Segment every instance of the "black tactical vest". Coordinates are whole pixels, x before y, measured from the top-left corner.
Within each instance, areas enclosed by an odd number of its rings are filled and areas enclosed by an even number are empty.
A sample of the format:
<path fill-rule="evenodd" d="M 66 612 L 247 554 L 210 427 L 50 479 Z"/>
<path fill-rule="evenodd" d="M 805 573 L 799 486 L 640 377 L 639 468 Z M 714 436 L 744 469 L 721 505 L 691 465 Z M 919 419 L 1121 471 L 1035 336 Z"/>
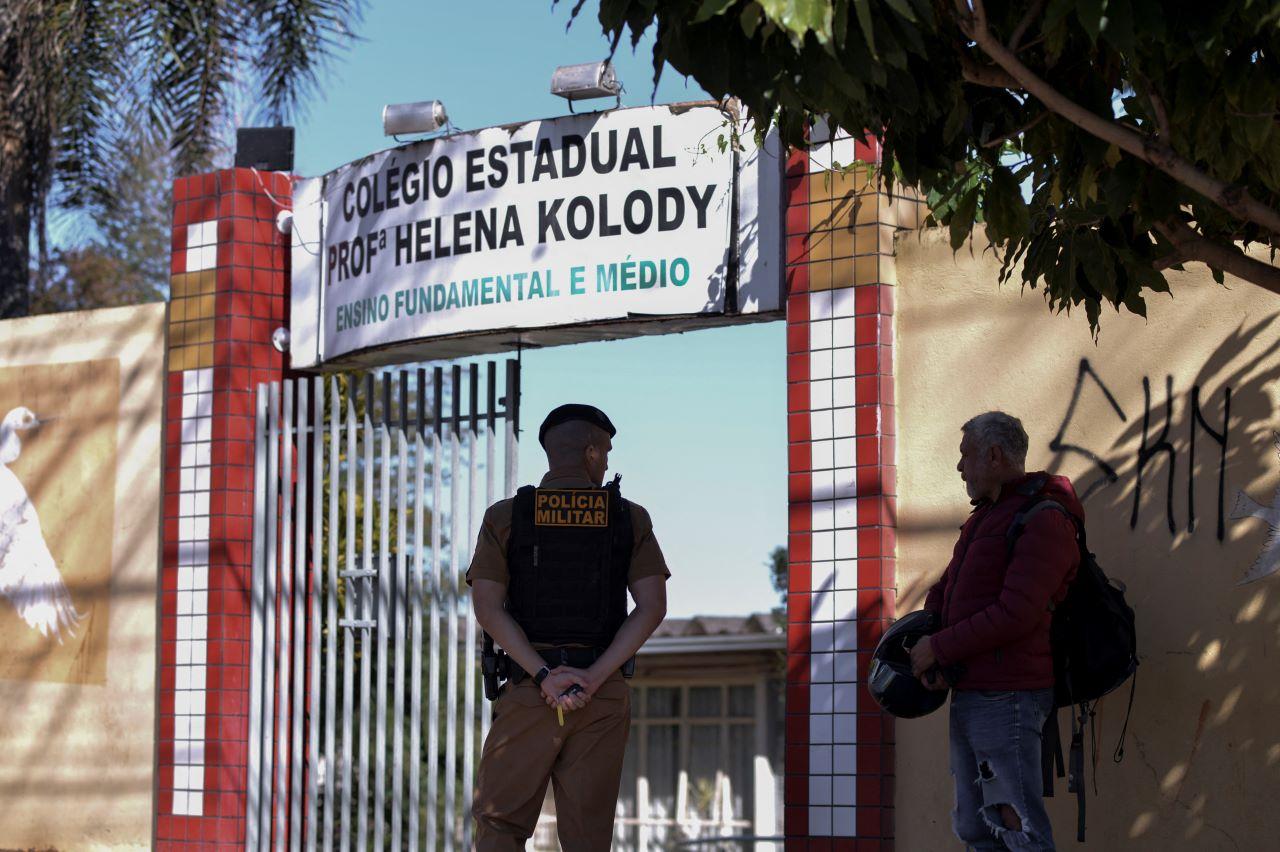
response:
<path fill-rule="evenodd" d="M 581 644 L 603 649 L 608 646 L 627 616 L 627 583 L 634 541 L 629 507 L 614 483 L 602 488 L 557 489 L 522 486 L 514 498 L 512 525 L 507 549 L 509 573 L 507 609 L 531 642 L 556 645 Z"/>

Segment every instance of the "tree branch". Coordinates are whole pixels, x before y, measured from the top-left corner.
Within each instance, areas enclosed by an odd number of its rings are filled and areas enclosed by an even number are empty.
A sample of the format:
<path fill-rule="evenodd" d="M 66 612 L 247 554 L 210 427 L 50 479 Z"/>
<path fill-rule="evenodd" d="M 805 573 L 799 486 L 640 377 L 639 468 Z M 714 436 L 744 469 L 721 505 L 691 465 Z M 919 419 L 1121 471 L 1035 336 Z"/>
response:
<path fill-rule="evenodd" d="M 1037 0 L 1027 11 L 1015 29 L 1008 44 L 1008 49 L 1015 54 L 1019 51 L 1022 39 L 1031 25 L 1041 14 L 1046 4 L 1046 0 Z"/>
<path fill-rule="evenodd" d="M 1185 223 L 1175 218 L 1154 224 L 1154 229 L 1173 245 L 1176 253 L 1174 257 L 1162 259 L 1155 267 L 1160 269 L 1186 261 L 1196 261 L 1254 284 L 1276 294 L 1280 294 L 1280 268 L 1248 256 L 1236 246 L 1227 246 L 1205 238 Z"/>
<path fill-rule="evenodd" d="M 968 82 L 986 87 L 994 88 L 1019 90 L 1023 87 L 1019 82 L 1000 68 L 993 66 L 981 65 L 968 54 L 961 54 L 960 61 L 963 79 Z"/>
<path fill-rule="evenodd" d="M 1243 186 L 1228 184 L 1207 174 L 1180 156 L 1163 140 L 1158 144 L 1077 104 L 1037 75 L 992 34 L 988 26 L 982 0 L 956 0 L 958 26 L 1005 72 L 1017 82 L 1016 88 L 1023 89 L 1043 103 L 1046 107 L 1092 135 L 1111 144 L 1164 172 L 1185 186 L 1209 199 L 1236 218 L 1255 223 L 1273 234 L 1280 234 L 1280 212 L 1254 199 Z"/>
<path fill-rule="evenodd" d="M 1016 129 L 995 139 L 983 143 L 982 147 L 989 148 L 999 147 L 1007 141 L 1023 134 L 1036 126 L 1052 114 L 1049 110 L 1041 112 L 1028 122 Z"/>

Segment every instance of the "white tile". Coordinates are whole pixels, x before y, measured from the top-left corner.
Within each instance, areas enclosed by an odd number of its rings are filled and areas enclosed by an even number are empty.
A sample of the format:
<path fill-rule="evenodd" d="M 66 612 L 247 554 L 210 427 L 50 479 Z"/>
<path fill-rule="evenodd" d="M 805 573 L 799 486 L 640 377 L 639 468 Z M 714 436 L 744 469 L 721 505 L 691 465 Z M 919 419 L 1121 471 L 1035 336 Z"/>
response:
<path fill-rule="evenodd" d="M 177 594 L 177 615 L 183 616 L 192 614 L 191 599 L 191 593 L 188 591 L 179 591 Z"/>
<path fill-rule="evenodd" d="M 837 804 L 855 804 L 854 791 L 854 780 L 853 773 L 856 768 L 856 745 L 837 745 L 832 748 L 832 760 L 833 772 L 846 774 L 836 778 Z M 841 800 L 842 795 L 848 798 Z"/>
<path fill-rule="evenodd" d="M 850 317 L 833 320 L 831 331 L 833 346 L 849 346 L 856 345 L 856 327 L 854 318 Z"/>
<path fill-rule="evenodd" d="M 820 501 L 812 503 L 811 516 L 811 529 L 815 531 L 832 529 L 835 526 L 834 505 L 832 501 Z"/>
<path fill-rule="evenodd" d="M 833 647 L 838 652 L 851 652 L 856 650 L 856 622 L 832 622 L 834 636 Z"/>
<path fill-rule="evenodd" d="M 198 440 L 198 436 L 197 420 L 193 418 L 181 420 L 181 430 L 180 428 L 181 437 L 180 439 L 183 444 L 190 444 Z"/>
<path fill-rule="evenodd" d="M 832 350 L 816 350 L 810 353 L 809 374 L 809 380 L 819 380 L 832 378 L 833 368 Z"/>
<path fill-rule="evenodd" d="M 856 497 L 856 471 L 854 467 L 836 469 L 834 472 L 832 497 Z"/>
<path fill-rule="evenodd" d="M 831 745 L 810 745 L 809 750 L 809 774 L 829 774 L 832 770 L 833 751 Z"/>
<path fill-rule="evenodd" d="M 207 642 L 192 642 L 192 663 L 202 665 L 206 663 L 207 651 Z"/>
<path fill-rule="evenodd" d="M 176 644 L 176 661 L 177 665 L 182 666 L 190 664 L 191 662 L 192 643 L 189 641 L 178 641 Z"/>
<path fill-rule="evenodd" d="M 191 686 L 193 690 L 204 690 L 206 687 L 206 674 L 207 670 L 205 666 L 201 665 L 193 665 L 191 668 Z"/>
<path fill-rule="evenodd" d="M 174 736 L 176 740 L 185 740 L 190 738 L 191 721 L 191 717 L 187 716 L 175 717 L 175 729 Z M 181 763 L 186 761 L 177 761 Z"/>
<path fill-rule="evenodd" d="M 177 621 L 177 640 L 188 640 L 192 638 L 192 616 L 178 616 Z"/>
<path fill-rule="evenodd" d="M 204 762 L 205 744 L 203 741 L 192 741 L 190 748 L 190 763 L 202 766 Z"/>
<path fill-rule="evenodd" d="M 206 615 L 208 611 L 208 592 L 204 589 L 195 589 L 190 592 L 192 613 L 198 615 Z M 835 616 L 835 612 L 833 610 L 833 620 Z"/>
<path fill-rule="evenodd" d="M 832 438 L 833 432 L 833 413 L 829 410 L 815 411 L 810 413 L 810 434 L 811 440 L 819 440 Z"/>
<path fill-rule="evenodd" d="M 828 775 L 811 775 L 809 779 L 809 805 L 830 805 L 832 801 L 832 777 Z"/>
<path fill-rule="evenodd" d="M 189 788 L 189 777 L 190 769 L 185 765 L 176 765 L 174 768 L 174 788 L 184 790 Z"/>
<path fill-rule="evenodd" d="M 175 685 L 175 690 L 187 690 L 191 689 L 191 675 L 193 668 L 191 665 L 176 666 Z"/>
<path fill-rule="evenodd" d="M 831 470 L 824 470 L 811 472 L 811 500 L 828 500 L 833 499 L 835 492 L 835 473 Z"/>
<path fill-rule="evenodd" d="M 821 621 L 830 622 L 834 620 L 834 608 L 833 604 L 834 592 L 827 590 L 821 590 L 812 592 L 811 601 L 811 620 L 815 622 Z"/>
<path fill-rule="evenodd" d="M 836 560 L 834 566 L 833 587 L 837 589 L 857 589 L 857 563 L 855 559 Z"/>
<path fill-rule="evenodd" d="M 857 559 L 857 530 L 851 529 L 837 529 L 834 534 L 834 559 Z"/>
<path fill-rule="evenodd" d="M 188 793 L 188 800 L 187 809 L 185 813 L 192 816 L 203 816 L 203 799 L 202 784 L 196 791 Z"/>
<path fill-rule="evenodd" d="M 180 446 L 180 464 L 184 467 L 195 467 L 197 463 L 196 446 L 194 443 L 184 442 Z"/>
<path fill-rule="evenodd" d="M 192 743 L 187 740 L 183 740 L 174 742 L 174 760 L 175 764 L 190 764 L 193 762 L 191 758 L 192 748 Z"/>
<path fill-rule="evenodd" d="M 818 380 L 809 382 L 810 396 L 810 408 L 813 410 L 827 409 L 832 408 L 832 400 L 833 384 L 831 380 Z"/>
<path fill-rule="evenodd" d="M 192 616 L 192 639 L 203 640 L 207 638 L 207 616 Z"/>
<path fill-rule="evenodd" d="M 180 468 L 179 477 L 180 475 L 180 491 L 186 492 L 195 490 L 195 468 Z"/>
<path fill-rule="evenodd" d="M 829 349 L 832 347 L 832 340 L 833 320 L 821 320 L 809 323 L 809 350 Z"/>
<path fill-rule="evenodd" d="M 854 408 L 837 409 L 833 414 L 833 420 L 832 433 L 827 437 L 846 438 L 856 436 L 856 417 Z"/>
<path fill-rule="evenodd" d="M 833 713 L 836 709 L 834 697 L 834 688 L 832 684 L 812 684 L 810 688 L 810 703 L 809 707 L 810 713 Z M 811 772 L 815 770 L 811 767 Z"/>
<path fill-rule="evenodd" d="M 847 166 L 855 162 L 857 157 L 854 140 L 850 138 L 837 138 L 831 142 L 831 163 L 833 168 Z"/>
<path fill-rule="evenodd" d="M 205 718 L 202 714 L 201 716 L 192 717 L 190 721 L 191 729 L 191 739 L 202 741 L 205 739 Z"/>
<path fill-rule="evenodd" d="M 211 468 L 206 465 L 204 466 L 198 466 L 194 468 L 196 476 L 196 489 L 206 491 L 210 489 L 211 475 Z"/>
<path fill-rule="evenodd" d="M 217 264 L 217 245 L 210 245 L 199 249 L 199 269 L 202 270 L 214 269 Z"/>
<path fill-rule="evenodd" d="M 856 591 L 841 590 L 834 593 L 833 620 L 855 620 L 857 616 L 857 595 Z"/>
<path fill-rule="evenodd" d="M 191 537 L 195 540 L 207 540 L 209 536 L 209 517 L 207 516 L 192 518 L 192 532 Z"/>
<path fill-rule="evenodd" d="M 838 713 L 833 716 L 833 743 L 856 743 L 856 715 L 852 713 Z"/>
<path fill-rule="evenodd" d="M 817 470 L 830 469 L 834 467 L 834 456 L 835 442 L 831 440 L 813 440 L 810 445 L 812 469 Z"/>
<path fill-rule="evenodd" d="M 856 526 L 856 500 L 852 498 L 847 498 L 834 501 L 833 506 L 833 526 L 839 528 L 851 528 Z"/>
<path fill-rule="evenodd" d="M 852 837 L 856 835 L 856 809 L 852 807 L 832 807 L 832 826 L 831 835 L 837 837 Z"/>
<path fill-rule="evenodd" d="M 830 560 L 812 561 L 810 572 L 810 588 L 820 590 L 834 588 L 834 562 Z"/>
<path fill-rule="evenodd" d="M 822 623 L 811 623 L 810 634 L 810 651 L 819 653 L 826 652 L 833 652 L 835 648 L 835 635 L 834 626 L 831 622 Z"/>
<path fill-rule="evenodd" d="M 811 534 L 811 551 L 812 559 L 819 561 L 829 561 L 834 559 L 835 539 L 834 533 L 827 531 L 816 531 Z"/>
<path fill-rule="evenodd" d="M 184 492 L 179 494 L 179 517 L 189 517 L 195 515 L 195 492 Z"/>
<path fill-rule="evenodd" d="M 188 805 L 188 792 L 181 790 L 175 790 L 173 793 L 173 815 L 187 815 Z"/>
<path fill-rule="evenodd" d="M 832 716 L 828 714 L 811 714 L 809 718 L 810 731 L 809 744 L 832 744 Z"/>
<path fill-rule="evenodd" d="M 834 678 L 834 653 L 810 653 L 810 683 L 832 683 Z"/>
<path fill-rule="evenodd" d="M 856 695 L 857 684 L 851 682 L 839 682 L 834 684 L 833 691 L 833 711 L 856 712 L 857 702 Z"/>
<path fill-rule="evenodd" d="M 832 405 L 837 408 L 854 406 L 856 403 L 855 378 L 849 377 L 836 379 L 832 382 Z"/>
<path fill-rule="evenodd" d="M 212 367 L 207 367 L 196 370 L 198 382 L 198 390 L 202 393 L 211 393 L 214 389 L 214 372 Z M 210 240 L 211 243 L 216 241 L 216 236 Z"/>
<path fill-rule="evenodd" d="M 830 375 L 837 378 L 854 376 L 856 371 L 855 349 L 851 347 L 839 348 L 831 350 L 832 356 Z"/>
<path fill-rule="evenodd" d="M 190 566 L 191 574 L 191 581 L 190 588 L 196 590 L 208 590 L 208 567 L 203 565 Z"/>
<path fill-rule="evenodd" d="M 825 118 L 817 118 L 809 131 L 809 142 L 813 149 L 812 156 L 819 159 L 828 150 L 826 145 L 832 138 L 831 128 Z M 823 167 L 828 164 L 827 160 L 822 160 Z M 839 138 L 838 132 L 835 137 Z"/>
<path fill-rule="evenodd" d="M 199 370 L 188 370 L 183 372 L 182 382 L 183 386 L 182 392 L 183 396 L 184 416 L 191 416 L 186 413 L 187 398 L 199 392 Z"/>
<path fill-rule="evenodd" d="M 812 291 L 809 295 L 809 321 L 831 320 L 832 316 L 833 302 L 832 291 L 828 290 Z"/>
<path fill-rule="evenodd" d="M 852 437 L 843 437 L 834 440 L 832 445 L 833 449 L 832 455 L 833 467 L 856 467 L 856 439 Z"/>
<path fill-rule="evenodd" d="M 832 807 L 810 806 L 809 810 L 808 831 L 811 836 L 831 836 L 832 820 Z"/>
<path fill-rule="evenodd" d="M 199 371 L 200 375 L 198 380 L 202 391 L 196 397 L 196 410 L 197 416 L 206 417 L 212 417 L 214 405 L 212 387 L 212 369 L 206 368 Z"/>
<path fill-rule="evenodd" d="M 830 291 L 833 295 L 832 306 L 832 316 L 838 318 L 853 317 L 855 313 L 856 291 L 854 287 L 846 287 Z"/>
<path fill-rule="evenodd" d="M 212 441 L 212 418 L 208 417 L 200 417 L 195 420 L 196 426 L 196 440 L 201 441 Z"/>

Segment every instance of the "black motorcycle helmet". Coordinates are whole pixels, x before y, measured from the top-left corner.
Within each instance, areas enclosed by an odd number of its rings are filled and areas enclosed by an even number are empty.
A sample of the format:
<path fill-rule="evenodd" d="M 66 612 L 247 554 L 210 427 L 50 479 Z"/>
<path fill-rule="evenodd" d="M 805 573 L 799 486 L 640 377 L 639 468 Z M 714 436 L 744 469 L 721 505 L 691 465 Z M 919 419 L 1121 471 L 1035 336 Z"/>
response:
<path fill-rule="evenodd" d="M 932 713 L 945 703 L 949 691 L 928 689 L 911 673 L 910 650 L 918 640 L 938 630 L 935 613 L 921 610 L 909 614 L 899 619 L 886 631 L 875 649 L 868 673 L 870 693 L 879 706 L 887 713 L 900 718 L 916 718 Z"/>

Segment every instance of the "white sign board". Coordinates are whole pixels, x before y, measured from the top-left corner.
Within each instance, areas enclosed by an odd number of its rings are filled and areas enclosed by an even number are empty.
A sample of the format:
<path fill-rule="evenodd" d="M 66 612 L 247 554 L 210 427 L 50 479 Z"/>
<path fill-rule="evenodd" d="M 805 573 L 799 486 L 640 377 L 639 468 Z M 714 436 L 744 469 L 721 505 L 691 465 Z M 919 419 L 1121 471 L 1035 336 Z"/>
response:
<path fill-rule="evenodd" d="M 729 118 L 715 106 L 628 109 L 489 129 L 418 142 L 381 152 L 296 187 L 292 335 L 293 366 L 308 367 L 364 350 L 440 337 L 622 321 L 639 317 L 701 316 L 778 310 L 781 287 L 780 192 L 782 166 L 776 150 L 756 150 L 747 131 L 745 151 L 722 150 L 718 139 L 730 136 Z"/>

